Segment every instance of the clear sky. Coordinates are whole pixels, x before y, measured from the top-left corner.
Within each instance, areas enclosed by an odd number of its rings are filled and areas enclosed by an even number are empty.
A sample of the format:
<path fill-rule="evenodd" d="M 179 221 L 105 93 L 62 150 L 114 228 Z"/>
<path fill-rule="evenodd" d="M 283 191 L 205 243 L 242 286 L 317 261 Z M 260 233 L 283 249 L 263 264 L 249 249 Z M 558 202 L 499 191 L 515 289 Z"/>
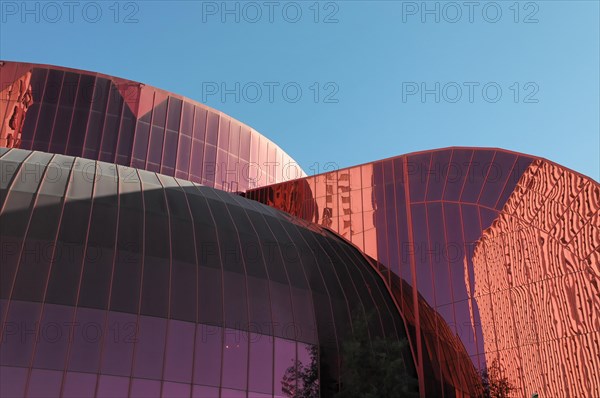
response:
<path fill-rule="evenodd" d="M 484 146 L 499 147 L 545 157 L 599 180 L 600 176 L 599 1 L 404 2 L 400 1 L 262 1 L 193 1 L 1 2 L 0 59 L 52 64 L 97 71 L 146 83 L 201 101 L 245 122 L 276 142 L 312 174 L 331 162 L 343 167 L 414 151 L 450 146 Z"/>

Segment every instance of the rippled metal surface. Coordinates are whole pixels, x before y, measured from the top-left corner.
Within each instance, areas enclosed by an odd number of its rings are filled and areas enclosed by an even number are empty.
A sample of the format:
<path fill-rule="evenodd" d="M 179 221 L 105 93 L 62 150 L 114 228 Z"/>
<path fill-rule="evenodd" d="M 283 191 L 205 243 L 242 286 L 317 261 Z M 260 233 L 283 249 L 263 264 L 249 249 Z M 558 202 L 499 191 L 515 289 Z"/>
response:
<path fill-rule="evenodd" d="M 475 278 L 474 296 L 480 311 L 487 362 L 497 358 L 507 377 L 518 389 L 516 396 L 529 396 L 536 391 L 540 396 L 600 396 L 600 185 L 594 181 L 546 161 L 536 159 L 526 171 L 498 217 L 484 233 L 476 247 L 473 259 Z"/>
<path fill-rule="evenodd" d="M 419 304 L 423 299 L 437 315 L 436 322 L 445 321 L 445 326 L 436 328 L 435 344 L 425 345 L 421 332 L 412 336 L 423 389 L 427 389 L 432 396 L 451 396 L 460 392 L 470 393 L 470 388 L 461 380 L 470 380 L 472 367 L 482 368 L 487 366 L 478 308 L 472 297 L 474 278 L 471 258 L 475 242 L 496 217 L 524 171 L 532 161 L 532 157 L 503 150 L 478 148 L 448 148 L 405 155 L 248 191 L 246 196 L 333 230 L 383 266 L 382 272 L 390 285 L 397 276 L 403 279 L 402 297 L 412 296 L 411 306 L 402 308 L 404 313 L 413 312 L 416 330 L 424 331 L 427 314 Z M 463 353 L 455 357 L 468 363 L 458 367 L 466 373 L 455 379 L 442 377 L 444 371 L 436 368 L 434 376 L 427 372 L 428 351 L 433 347 L 454 346 Z M 444 363 L 446 354 L 439 348 L 430 352 L 435 363 Z M 461 340 L 461 346 L 449 341 L 445 328 Z"/>

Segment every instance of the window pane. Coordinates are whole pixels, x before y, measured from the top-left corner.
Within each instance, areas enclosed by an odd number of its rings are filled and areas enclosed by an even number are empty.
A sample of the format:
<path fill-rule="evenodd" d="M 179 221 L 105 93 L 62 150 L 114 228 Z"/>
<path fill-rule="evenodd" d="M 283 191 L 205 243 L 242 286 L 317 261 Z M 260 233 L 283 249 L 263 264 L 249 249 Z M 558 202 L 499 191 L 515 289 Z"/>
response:
<path fill-rule="evenodd" d="M 43 313 L 42 320 L 39 326 L 40 330 L 40 338 L 37 343 L 34 363 L 34 367 L 61 370 L 64 368 L 65 361 L 69 340 L 72 330 L 71 324 L 72 323 L 74 308 L 60 305 L 45 304 Z"/>
<path fill-rule="evenodd" d="M 189 384 L 174 383 L 168 382 L 163 382 L 162 391 L 161 396 L 168 398 L 175 398 L 190 397 L 190 391 L 191 385 Z"/>
<path fill-rule="evenodd" d="M 28 384 L 28 397 L 46 397 L 50 398 L 59 396 L 63 373 L 62 371 L 58 371 L 37 369 L 32 369 L 30 378 Z"/>
<path fill-rule="evenodd" d="M 127 314 L 115 312 L 109 312 L 108 319 L 108 325 L 104 340 L 102 367 L 102 373 L 106 373 L 116 375 L 129 376 L 131 373 L 131 368 L 134 346 L 139 337 L 140 332 L 136 324 L 137 316 L 133 314 Z"/>
<path fill-rule="evenodd" d="M 131 392 L 129 397 L 141 398 L 156 397 L 160 396 L 161 382 L 156 380 L 136 379 L 132 379 L 131 383 Z"/>
<path fill-rule="evenodd" d="M 195 398 L 219 397 L 219 388 L 210 387 L 206 386 L 198 385 L 194 385 L 193 388 L 192 397 Z"/>
<path fill-rule="evenodd" d="M 0 364 L 5 365 L 20 366 L 27 367 L 31 358 L 32 352 L 36 337 L 35 332 L 41 309 L 41 305 L 38 303 L 15 301 L 11 301 L 4 327 L 5 329 L 2 344 L 0 344 Z"/>
<path fill-rule="evenodd" d="M 129 383 L 130 379 L 125 377 L 120 377 L 104 375 L 99 376 L 98 390 L 97 397 L 120 398 L 124 397 L 128 395 Z"/>
<path fill-rule="evenodd" d="M 136 344 L 136 357 L 134 363 L 134 376 L 153 379 L 161 379 L 162 375 L 163 361 L 167 320 L 163 319 L 145 316 L 141 316 L 139 320 L 139 329 L 138 338 Z"/>
<path fill-rule="evenodd" d="M 270 394 L 272 393 L 273 371 L 273 357 L 274 341 L 273 337 L 264 334 L 250 333 L 250 345 L 249 384 L 249 390 Z"/>
<path fill-rule="evenodd" d="M 223 361 L 223 369 L 222 386 L 225 387 L 239 389 L 246 389 L 247 377 L 248 340 L 248 334 L 244 331 L 233 329 L 225 329 L 225 335 Z"/>
<path fill-rule="evenodd" d="M 295 367 L 296 355 L 296 346 L 295 342 L 278 338 L 275 338 L 275 348 L 274 377 L 275 395 L 282 395 L 282 383 L 283 377 L 288 369 L 291 367 Z"/>
<path fill-rule="evenodd" d="M 194 347 L 194 338 L 195 324 L 191 323 L 171 320 L 169 326 L 166 350 L 166 354 L 164 376 L 165 379 L 179 382 L 190 383 L 192 379 L 192 366 Z"/>
<path fill-rule="evenodd" d="M 96 384 L 97 375 L 95 374 L 67 372 L 63 388 L 63 397 L 73 398 L 90 397 L 94 396 Z"/>
<path fill-rule="evenodd" d="M 0 380 L 10 380 L 10 382 L 4 382 L 0 383 L 0 396 L 5 397 L 19 397 L 23 396 L 28 369 L 26 368 L 8 367 L 2 366 L 0 369 Z"/>
<path fill-rule="evenodd" d="M 215 326 L 198 324 L 196 334 L 195 354 L 194 359 L 194 383 L 199 384 L 216 386 L 220 386 L 220 380 L 222 340 L 222 328 Z"/>

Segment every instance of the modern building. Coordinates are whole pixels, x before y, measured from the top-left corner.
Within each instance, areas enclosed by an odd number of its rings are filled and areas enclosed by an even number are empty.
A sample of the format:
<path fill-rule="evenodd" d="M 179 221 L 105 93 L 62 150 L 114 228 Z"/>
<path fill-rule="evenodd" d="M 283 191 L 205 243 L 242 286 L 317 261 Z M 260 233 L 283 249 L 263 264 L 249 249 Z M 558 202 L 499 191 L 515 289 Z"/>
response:
<path fill-rule="evenodd" d="M 325 377 L 335 385 L 343 365 L 342 347 L 354 332 L 357 314 L 367 318 L 369 337 L 408 342 L 402 355 L 405 373 L 416 376 L 421 397 L 475 397 L 484 394 L 478 372 L 493 364 L 514 388 L 513 396 L 600 396 L 600 183 L 542 158 L 499 149 L 449 148 L 409 154 L 309 177 L 288 154 L 255 130 L 220 112 L 186 98 L 138 83 L 96 73 L 45 65 L 0 62 L 0 96 L 0 396 L 57 396 L 275 397 L 294 396 L 284 385 L 287 372 L 317 362 L 322 380 L 321 396 L 327 396 Z"/>

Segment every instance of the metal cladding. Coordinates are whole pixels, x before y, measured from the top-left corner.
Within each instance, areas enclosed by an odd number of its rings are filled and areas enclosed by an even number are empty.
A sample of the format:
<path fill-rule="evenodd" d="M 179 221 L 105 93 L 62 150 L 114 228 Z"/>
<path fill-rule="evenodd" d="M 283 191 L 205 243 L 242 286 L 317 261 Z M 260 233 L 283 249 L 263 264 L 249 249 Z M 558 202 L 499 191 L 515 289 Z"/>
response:
<path fill-rule="evenodd" d="M 91 72 L 45 65 L 9 62 L 2 62 L 0 77 L 2 102 L 0 108 L 0 146 L 63 154 L 130 166 L 188 180 L 212 187 L 233 192 L 301 177 L 305 175 L 297 163 L 274 143 L 250 127 L 218 111 L 184 97 L 136 82 Z"/>
<path fill-rule="evenodd" d="M 474 298 L 480 310 L 485 349 L 490 357 L 497 360 L 505 371 L 508 379 L 518 388 L 517 395 L 527 396 L 534 390 L 541 396 L 600 396 L 600 285 L 600 186 L 592 180 L 543 160 L 536 160 L 526 171 L 498 217 L 484 233 L 476 246 L 474 256 L 475 285 Z"/>
<path fill-rule="evenodd" d="M 157 173 L 80 158 L 14 149 L 1 149 L 0 166 L 3 176 L 0 236 L 3 249 L 1 286 L 2 342 L 0 354 L 2 373 L 2 396 L 191 396 L 195 397 L 282 396 L 282 375 L 297 361 L 309 366 L 311 346 L 319 347 L 332 378 L 337 378 L 341 344 L 352 329 L 353 316 L 358 312 L 374 316 L 369 326 L 370 338 L 406 339 L 405 324 L 382 278 L 359 251 L 330 232 L 259 203 L 218 190 Z M 409 373 L 416 373 L 409 348 L 404 354 Z"/>
<path fill-rule="evenodd" d="M 465 148 L 456 147 L 410 154 L 248 191 L 246 196 L 328 228 L 344 237 L 377 262 L 398 300 L 409 326 L 421 331 L 410 335 L 423 388 L 431 396 L 452 395 L 453 388 L 474 395 L 468 388 L 472 373 L 464 363 L 466 358 L 482 370 L 497 358 L 505 376 L 522 396 L 530 396 L 535 392 L 561 397 L 561 391 L 572 391 L 573 395 L 596 396 L 599 383 L 598 340 L 600 312 L 597 286 L 600 245 L 600 222 L 598 207 L 600 187 L 597 182 L 542 159 L 499 149 Z M 520 279 L 516 279 L 515 260 L 527 264 L 521 271 Z M 542 282 L 549 275 L 563 275 L 560 282 Z M 447 369 L 465 369 L 459 377 L 451 377 Z M 449 356 L 445 347 L 461 347 L 455 355 Z M 474 258 L 476 245 L 493 248 L 490 254 L 481 247 Z M 436 378 L 428 377 L 427 370 L 433 364 Z M 505 212 L 512 215 L 508 223 Z M 457 335 L 461 344 L 452 340 Z"/>
<path fill-rule="evenodd" d="M 28 63 L 0 62 L 0 363 L 0 396 L 120 397 L 125 396 L 244 397 L 262 398 L 290 396 L 281 388 L 285 373 L 313 361 L 316 352 L 322 382 L 339 378 L 342 345 L 351 334 L 355 314 L 367 314 L 370 338 L 408 339 L 404 362 L 408 372 L 418 377 L 420 397 L 479 397 L 484 391 L 479 371 L 492 366 L 517 396 L 599 396 L 600 379 L 600 183 L 544 159 L 499 149 L 454 147 L 409 154 L 309 177 L 274 143 L 233 118 L 189 99 L 135 82 L 91 72 Z"/>

